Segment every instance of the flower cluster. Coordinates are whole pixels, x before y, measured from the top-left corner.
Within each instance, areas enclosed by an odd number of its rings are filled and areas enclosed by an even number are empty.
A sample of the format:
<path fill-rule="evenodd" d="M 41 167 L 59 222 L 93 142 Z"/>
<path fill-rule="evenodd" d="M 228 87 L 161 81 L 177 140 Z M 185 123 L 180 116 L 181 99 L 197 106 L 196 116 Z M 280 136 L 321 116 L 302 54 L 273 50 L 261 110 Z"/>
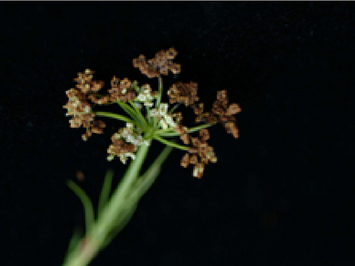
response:
<path fill-rule="evenodd" d="M 82 135 L 83 140 L 87 140 L 92 133 L 99 134 L 103 133 L 103 128 L 105 128 L 105 123 L 102 121 L 94 121 L 95 115 L 92 111 L 92 104 L 90 100 L 95 103 L 97 103 L 91 100 L 94 95 L 103 87 L 103 81 L 93 81 L 93 71 L 87 68 L 83 73 L 79 72 L 78 77 L 73 80 L 76 81 L 76 88 L 72 88 L 66 92 L 68 99 L 68 103 L 62 107 L 68 110 L 67 111 L 66 116 L 73 116 L 69 121 L 71 128 L 78 128 L 82 126 L 87 129 L 86 133 Z"/>
<path fill-rule="evenodd" d="M 142 135 L 137 132 L 134 125 L 131 123 L 126 123 L 126 127 L 119 129 L 118 133 L 113 134 L 111 138 L 112 142 L 113 142 L 109 147 L 107 151 L 109 155 L 107 158 L 109 161 L 113 160 L 115 156 L 119 157 L 122 163 L 126 163 L 128 157 L 135 159 L 135 153 L 138 147 L 142 145 L 145 145 L 149 146 L 149 142 L 142 137 Z"/>
<path fill-rule="evenodd" d="M 121 80 L 115 77 L 117 76 L 114 76 L 111 81 L 111 88 L 112 89 L 108 90 L 109 94 L 109 98 L 111 102 L 113 102 L 120 101 L 125 103 L 128 101 L 133 101 L 136 97 L 136 91 L 135 87 L 137 87 L 137 82 L 131 82 L 128 78 L 124 78 L 124 79 L 120 81 Z"/>
<path fill-rule="evenodd" d="M 170 114 L 168 111 L 168 107 L 170 106 L 166 103 L 161 103 L 159 107 L 160 108 L 157 108 L 151 109 L 150 114 L 151 117 L 155 117 L 159 123 L 160 128 L 165 129 L 171 128 L 175 128 L 177 125 L 176 121 L 173 119 L 178 119 L 178 114 Z"/>
<path fill-rule="evenodd" d="M 242 111 L 237 103 L 229 104 L 226 90 L 217 91 L 217 98 L 214 102 L 210 111 L 204 111 L 204 105 L 198 95 L 198 84 L 192 81 L 188 83 L 178 82 L 171 85 L 166 93 L 168 98 L 166 102 L 161 101 L 163 96 L 162 75 L 168 75 L 169 71 L 175 74 L 180 73 L 180 65 L 171 61 L 176 57 L 177 51 L 173 48 L 156 53 L 155 57 L 146 61 L 144 54 L 133 60 L 133 66 L 140 69 L 141 73 L 150 78 L 157 77 L 159 81 L 159 90 L 153 90 L 150 84 L 139 86 L 137 81 L 132 81 L 128 78 L 120 79 L 115 76 L 111 79 L 110 86 L 108 93 L 103 95 L 98 93 L 103 87 L 103 81 L 93 81 L 93 71 L 88 69 L 78 75 L 74 80 L 77 84 L 76 87 L 67 91 L 68 103 L 63 107 L 67 109 L 67 116 L 73 116 L 69 122 L 72 128 L 85 127 L 87 132 L 81 137 L 86 141 L 93 133 L 101 134 L 106 125 L 102 120 L 95 121 L 95 116 L 103 116 L 126 122 L 126 126 L 118 130 L 111 138 L 112 142 L 107 149 L 108 155 L 107 159 L 111 161 L 117 156 L 124 164 L 128 158 L 135 159 L 138 148 L 142 145 L 150 145 L 152 140 L 156 140 L 167 145 L 180 149 L 186 152 L 181 161 L 181 166 L 186 167 L 193 164 L 193 176 L 200 179 L 204 172 L 205 166 L 211 163 L 215 163 L 217 159 L 213 148 L 207 142 L 211 135 L 206 128 L 220 122 L 229 134 L 232 134 L 234 138 L 238 138 L 239 134 L 234 115 Z M 181 105 L 191 108 L 196 116 L 195 122 L 204 124 L 189 128 L 182 124 L 183 117 L 181 112 L 174 112 Z M 104 105 L 117 103 L 128 116 L 105 112 L 93 112 L 93 105 Z M 168 138 L 178 136 L 184 145 L 177 144 Z M 192 132 L 199 132 L 198 137 L 191 137 Z"/>
<path fill-rule="evenodd" d="M 235 103 L 228 105 L 229 101 L 227 95 L 227 90 L 217 91 L 217 98 L 213 104 L 212 111 L 203 113 L 201 112 L 197 113 L 195 110 L 195 113 L 198 114 L 195 121 L 198 123 L 201 122 L 206 122 L 211 124 L 215 124 L 218 122 L 222 123 L 228 134 L 232 134 L 234 138 L 239 138 L 239 131 L 235 124 L 236 122 L 234 115 L 240 113 L 241 109 L 239 105 Z"/>
<path fill-rule="evenodd" d="M 200 179 L 203 174 L 205 166 L 210 163 L 217 163 L 217 158 L 212 147 L 208 145 L 207 141 L 210 137 L 209 131 L 206 129 L 201 129 L 199 132 L 199 137 L 189 137 L 193 145 L 189 150 L 184 156 L 181 161 L 181 165 L 185 168 L 190 164 L 194 165 L 193 172 L 193 176 Z"/>
<path fill-rule="evenodd" d="M 87 264 L 108 242 L 112 240 L 110 232 L 119 232 L 131 217 L 140 199 L 153 183 L 160 171 L 162 165 L 173 147 L 185 152 L 179 164 L 186 169 L 191 165 L 193 169 L 192 173 L 193 177 L 201 179 L 205 171 L 205 167 L 211 163 L 217 163 L 217 157 L 213 148 L 209 145 L 210 133 L 207 128 L 219 123 L 235 138 L 239 137 L 234 115 L 242 111 L 237 103 L 230 104 L 225 90 L 219 91 L 210 111 L 204 111 L 204 106 L 198 95 L 198 84 L 192 81 L 188 83 L 178 82 L 171 85 L 164 93 L 162 76 L 171 73 L 176 74 L 180 73 L 181 65 L 173 62 L 178 52 L 173 48 L 156 53 L 155 57 L 146 61 L 144 54 L 133 60 L 133 65 L 149 78 L 158 78 L 158 88 L 154 91 L 150 84 L 139 85 L 137 81 L 132 81 L 127 78 L 120 79 L 113 75 L 107 93 L 98 92 L 103 88 L 104 82 L 93 80 L 93 70 L 87 69 L 74 79 L 76 86 L 67 91 L 68 102 L 64 107 L 67 111 L 66 115 L 71 117 L 69 122 L 71 128 L 78 128 L 82 126 L 87 132 L 81 136 L 85 142 L 93 133 L 101 134 L 106 125 L 102 120 L 95 120 L 98 116 L 113 119 L 126 123 L 111 136 L 111 142 L 107 150 L 107 160 L 111 161 L 117 158 L 125 165 L 130 158 L 130 164 L 119 185 L 110 198 L 112 175 L 108 171 L 106 175 L 99 201 L 97 216 L 87 195 L 73 182 L 68 182 L 68 186 L 78 195 L 84 206 L 86 231 L 85 236 L 75 244 L 71 240 L 64 265 L 76 265 L 81 262 Z M 167 146 L 143 174 L 142 170 L 150 147 L 153 141 L 157 141 Z M 181 107 L 190 107 L 196 116 L 194 121 L 201 124 L 188 127 L 182 123 L 183 117 L 182 112 L 176 110 Z M 108 104 L 121 108 L 121 113 L 107 112 L 93 109 Z M 179 137 L 182 142 L 176 142 L 175 137 Z M 79 173 L 78 178 L 83 180 L 83 175 Z M 74 241 L 78 236 L 73 235 Z"/>
<path fill-rule="evenodd" d="M 193 104 L 199 100 L 199 97 L 197 96 L 198 84 L 194 82 L 186 83 L 179 82 L 174 84 L 173 84 L 169 89 L 167 93 L 169 97 L 169 102 L 172 104 L 177 102 L 178 103 L 182 103 L 186 105 L 184 106 L 189 106 Z"/>
<path fill-rule="evenodd" d="M 145 75 L 149 78 L 160 77 L 160 75 L 168 75 L 169 71 L 175 74 L 179 74 L 181 70 L 180 64 L 175 63 L 174 64 L 172 60 L 176 57 L 177 51 L 173 48 L 166 50 L 167 51 L 162 50 L 156 53 L 155 57 L 146 61 L 146 57 L 142 54 L 137 58 L 133 60 L 133 66 L 141 71 L 141 73 Z"/>
<path fill-rule="evenodd" d="M 149 84 L 146 84 L 142 86 L 136 100 L 139 102 L 143 103 L 144 106 L 151 107 L 154 105 L 153 101 L 155 98 L 157 94 L 156 92 L 152 91 L 152 90 Z"/>

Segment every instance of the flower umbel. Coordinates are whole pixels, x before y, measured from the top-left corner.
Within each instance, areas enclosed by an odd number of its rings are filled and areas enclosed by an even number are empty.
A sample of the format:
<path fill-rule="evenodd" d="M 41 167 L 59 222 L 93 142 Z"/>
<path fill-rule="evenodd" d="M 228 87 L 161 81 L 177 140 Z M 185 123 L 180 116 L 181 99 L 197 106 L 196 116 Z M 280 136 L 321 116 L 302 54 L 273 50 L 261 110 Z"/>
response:
<path fill-rule="evenodd" d="M 70 120 L 70 128 L 76 128 L 83 127 L 87 129 L 86 133 L 82 135 L 83 140 L 87 140 L 93 133 L 97 134 L 101 134 L 103 132 L 102 129 L 105 128 L 105 123 L 99 120 L 94 122 L 95 114 L 92 110 L 92 103 L 102 104 L 101 101 L 103 99 L 98 99 L 95 95 L 103 86 L 103 81 L 93 81 L 93 71 L 87 68 L 83 73 L 79 72 L 78 77 L 73 80 L 77 82 L 76 88 L 72 88 L 66 92 L 67 97 L 69 98 L 67 103 L 64 107 L 67 111 L 66 116 L 74 116 Z"/>
<path fill-rule="evenodd" d="M 181 68 L 180 64 L 174 63 L 171 61 L 176 57 L 177 51 L 173 48 L 166 50 L 167 51 L 162 50 L 156 53 L 155 57 L 146 61 L 146 57 L 143 55 L 141 55 L 137 58 L 133 60 L 133 66 L 141 71 L 141 73 L 145 75 L 149 78 L 160 77 L 160 75 L 168 75 L 169 71 L 175 74 L 179 74 Z"/>
<path fill-rule="evenodd" d="M 190 155 L 185 155 L 181 165 L 185 167 L 189 164 L 194 165 L 193 176 L 198 178 L 202 177 L 206 165 L 211 162 L 216 162 L 217 158 L 212 147 L 207 144 L 209 133 L 206 127 L 219 123 L 223 125 L 227 132 L 235 138 L 239 138 L 239 133 L 234 115 L 240 113 L 241 109 L 239 105 L 235 103 L 229 104 L 226 90 L 217 91 L 217 97 L 210 111 L 204 112 L 204 104 L 199 102 L 198 91 L 198 84 L 191 81 L 187 83 L 179 82 L 173 83 L 166 92 L 168 103 L 160 102 L 164 95 L 161 75 L 167 75 L 169 71 L 176 74 L 180 72 L 180 65 L 172 62 L 178 52 L 173 48 L 166 50 L 159 51 L 154 58 L 146 60 L 144 54 L 133 60 L 133 66 L 140 69 L 141 73 L 151 78 L 158 77 L 159 85 L 157 92 L 153 90 L 150 84 L 139 85 L 137 81 L 132 81 L 127 78 L 121 79 L 114 76 L 110 82 L 111 86 L 108 90 L 108 95 L 97 94 L 103 87 L 103 81 L 93 81 L 94 70 L 86 69 L 83 73 L 79 72 L 77 78 L 73 79 L 77 83 L 76 87 L 67 91 L 68 103 L 63 107 L 68 110 L 67 115 L 73 116 L 70 122 L 71 128 L 85 127 L 87 132 L 81 137 L 86 141 L 93 133 L 102 134 L 106 124 L 102 121 L 95 121 L 95 116 L 105 116 L 128 122 L 125 127 L 119 129 L 117 133 L 112 136 L 112 143 L 108 149 L 108 160 L 113 160 L 116 156 L 125 164 L 128 158 L 135 159 L 135 153 L 140 145 L 147 144 L 149 139 L 154 139 L 178 149 L 189 151 Z M 196 116 L 195 122 L 204 124 L 190 128 L 182 124 L 183 117 L 181 112 L 174 112 L 181 104 L 192 108 Z M 105 112 L 95 112 L 92 104 L 105 105 L 117 103 L 126 115 L 113 114 Z M 179 136 L 183 145 L 172 142 L 169 138 Z M 200 137 L 191 137 L 190 133 L 200 130 Z"/>
<path fill-rule="evenodd" d="M 84 205 L 86 230 L 85 236 L 81 239 L 75 235 L 69 248 L 64 266 L 85 266 L 109 243 L 115 235 L 121 231 L 131 218 L 140 199 L 154 182 L 160 171 L 162 165 L 170 152 L 174 148 L 185 152 L 180 163 L 183 168 L 193 165 L 192 176 L 200 180 L 205 172 L 206 165 L 217 162 L 217 157 L 213 147 L 209 145 L 210 132 L 207 128 L 219 123 L 235 138 L 239 137 L 235 115 L 241 112 L 240 106 L 235 103 L 229 104 L 226 90 L 219 91 L 210 111 L 204 111 L 205 107 L 198 95 L 198 83 L 191 81 L 186 83 L 178 82 L 171 84 L 168 90 L 164 91 L 162 77 L 170 73 L 179 74 L 181 70 L 181 65 L 173 62 L 177 54 L 175 47 L 157 52 L 154 58 L 146 60 L 146 55 L 139 55 L 133 62 L 133 66 L 139 69 L 141 73 L 149 78 L 157 78 L 158 86 L 151 84 L 140 85 L 137 81 L 126 78 L 120 79 L 113 75 L 107 93 L 103 92 L 104 82 L 93 80 L 94 71 L 87 69 L 77 74 L 75 87 L 65 91 L 69 101 L 63 106 L 67 111 L 66 115 L 71 117 L 69 121 L 71 128 L 86 128 L 82 138 L 85 142 L 94 134 L 102 134 L 106 124 L 96 117 L 115 119 L 121 124 L 111 137 L 111 143 L 107 149 L 107 160 L 112 161 L 117 157 L 123 165 L 129 161 L 128 168 L 120 183 L 110 198 L 112 173 L 108 172 L 104 182 L 98 205 L 96 220 L 92 204 L 85 192 L 72 181 L 68 181 L 68 185 L 78 196 Z M 141 170 L 149 149 L 155 140 L 167 146 L 162 152 L 142 175 Z M 196 116 L 194 120 L 197 125 L 184 125 L 182 110 L 176 111 L 181 107 L 190 107 Z M 96 110 L 105 105 L 111 105 L 118 108 L 118 113 Z"/>

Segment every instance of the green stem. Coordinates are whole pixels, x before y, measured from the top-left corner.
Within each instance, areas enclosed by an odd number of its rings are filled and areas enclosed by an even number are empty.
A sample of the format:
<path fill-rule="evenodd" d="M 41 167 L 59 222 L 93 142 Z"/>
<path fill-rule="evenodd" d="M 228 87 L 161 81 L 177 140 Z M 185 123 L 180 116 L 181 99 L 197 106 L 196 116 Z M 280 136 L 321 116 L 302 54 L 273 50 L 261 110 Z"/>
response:
<path fill-rule="evenodd" d="M 155 126 L 151 124 L 152 118 L 150 115 L 150 108 L 147 106 L 145 106 L 147 121 L 148 119 L 148 124 L 153 126 Z"/>
<path fill-rule="evenodd" d="M 98 111 L 93 113 L 97 116 L 111 118 L 122 121 L 130 123 L 135 123 L 132 120 L 125 116 L 113 113 L 100 111 Z"/>
<path fill-rule="evenodd" d="M 137 207 L 140 198 L 144 195 L 154 182 L 159 174 L 163 163 L 166 159 L 172 150 L 172 147 L 165 147 L 158 157 L 150 167 L 146 171 L 143 176 L 140 177 L 136 182 L 129 196 L 126 200 L 126 209 L 122 213 L 116 223 L 119 226 L 114 229 L 110 234 L 103 247 L 102 248 L 109 244 L 112 240 L 127 224 L 130 220 L 134 213 Z"/>
<path fill-rule="evenodd" d="M 185 146 L 174 143 L 176 142 L 169 141 L 157 135 L 154 135 L 153 138 L 158 141 L 171 147 L 173 147 L 181 150 L 188 151 L 190 147 Z"/>
<path fill-rule="evenodd" d="M 127 104 L 123 102 L 119 101 L 117 101 L 117 104 L 130 116 L 131 116 L 132 119 L 138 122 L 139 122 L 136 112 L 136 111 Z"/>
<path fill-rule="evenodd" d="M 175 129 L 169 128 L 170 129 L 158 130 L 155 133 L 160 136 L 165 137 L 173 137 L 181 135 L 182 134 L 176 133 Z M 190 128 L 187 133 L 191 133 L 201 130 L 199 129 L 207 128 L 213 126 L 213 124 L 204 124 L 202 125 Z M 169 132 L 169 131 L 173 131 L 174 132 Z"/>
<path fill-rule="evenodd" d="M 163 86 L 163 82 L 161 77 L 158 77 L 158 97 L 156 103 L 156 108 L 159 108 L 162 96 Z"/>
<path fill-rule="evenodd" d="M 158 95 L 155 106 L 155 107 L 158 111 L 160 106 L 162 96 L 163 86 L 163 82 L 161 77 L 158 77 Z M 157 118 L 155 117 L 154 116 L 153 123 L 153 124 L 156 129 L 159 122 Z"/>
<path fill-rule="evenodd" d="M 150 146 L 142 145 L 137 152 L 135 160 L 132 161 L 121 182 L 114 192 L 110 200 L 102 211 L 96 222 L 73 251 L 69 253 L 63 265 L 64 266 L 85 266 L 89 264 L 91 260 L 95 257 L 105 244 L 109 237 L 109 233 L 117 227 L 117 219 L 124 221 L 125 213 L 127 210 L 127 203 L 126 199 L 131 192 L 132 186 L 139 177 L 139 173 L 142 167 L 148 152 Z"/>
<path fill-rule="evenodd" d="M 133 108 L 134 109 L 138 119 L 144 128 L 145 127 L 147 126 L 147 122 L 141 112 L 135 104 L 131 101 L 129 102 L 130 104 Z"/>
<path fill-rule="evenodd" d="M 140 196 L 143 196 L 151 186 L 152 185 L 159 174 L 161 169 L 161 167 L 164 162 L 167 158 L 169 154 L 170 154 L 173 148 L 169 146 L 166 146 L 150 167 L 146 171 L 143 176 L 138 179 L 136 186 L 136 190 Z"/>
<path fill-rule="evenodd" d="M 173 108 L 171 108 L 171 110 L 169 112 L 170 114 L 174 112 L 174 111 L 182 104 L 179 103 L 175 104 Z"/>

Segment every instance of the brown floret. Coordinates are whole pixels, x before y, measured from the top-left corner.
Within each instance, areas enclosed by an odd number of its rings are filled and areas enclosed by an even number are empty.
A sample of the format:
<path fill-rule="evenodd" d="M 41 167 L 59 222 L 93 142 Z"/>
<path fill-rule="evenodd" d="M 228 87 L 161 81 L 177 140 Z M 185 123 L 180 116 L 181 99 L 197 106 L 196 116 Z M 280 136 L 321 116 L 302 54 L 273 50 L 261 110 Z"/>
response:
<path fill-rule="evenodd" d="M 192 105 L 199 100 L 199 97 L 197 96 L 198 84 L 194 82 L 186 83 L 179 82 L 174 84 L 169 88 L 169 89 L 167 93 L 169 97 L 169 102 L 172 104 L 177 102 L 178 103 L 182 103 L 186 105 L 184 106 L 188 106 Z"/>
<path fill-rule="evenodd" d="M 186 153 L 181 160 L 181 165 L 182 167 L 187 168 L 189 164 L 190 160 L 189 158 L 189 154 L 187 153 Z"/>
<path fill-rule="evenodd" d="M 95 115 L 92 111 L 92 103 L 101 104 L 106 104 L 109 100 L 109 96 L 98 97 L 96 94 L 103 86 L 105 84 L 101 81 L 97 81 L 93 80 L 93 75 L 94 71 L 87 69 L 83 72 L 79 72 L 77 77 L 73 80 L 77 83 L 75 88 L 69 89 L 66 93 L 68 97 L 68 101 L 64 108 L 67 109 L 67 116 L 74 116 L 69 120 L 70 127 L 75 128 L 83 127 L 87 129 L 86 133 L 82 135 L 83 140 L 87 140 L 93 133 L 101 134 L 102 132 L 101 121 L 94 122 Z"/>
<path fill-rule="evenodd" d="M 190 139 L 188 134 L 184 133 L 185 134 L 182 134 L 181 133 L 180 138 L 183 142 L 183 143 L 187 145 L 190 144 Z"/>
<path fill-rule="evenodd" d="M 155 57 L 147 61 L 145 56 L 140 54 L 138 58 L 133 59 L 133 66 L 141 71 L 141 73 L 145 75 L 149 78 L 160 77 L 160 75 L 168 75 L 170 70 L 174 75 L 180 73 L 180 68 L 181 68 L 180 64 L 173 63 L 172 61 L 178 53 L 174 48 L 171 48 L 166 51 L 162 50 L 156 53 Z"/>
<path fill-rule="evenodd" d="M 93 123 L 91 126 L 91 132 L 97 134 L 101 134 L 103 133 L 103 129 L 107 126 L 106 125 L 103 121 L 99 120 L 98 120 L 94 122 Z"/>
<path fill-rule="evenodd" d="M 228 115 L 234 115 L 241 112 L 241 109 L 239 105 L 235 103 L 234 103 L 230 105 L 227 110 L 225 114 Z"/>
<path fill-rule="evenodd" d="M 219 122 L 223 125 L 227 132 L 227 133 L 232 134 L 234 138 L 239 138 L 239 133 L 235 123 L 236 119 L 233 115 L 241 112 L 241 109 L 239 105 L 235 103 L 228 105 L 227 90 L 217 91 L 217 98 L 213 104 L 211 111 L 203 113 L 195 106 L 193 107 L 195 112 L 197 116 L 195 120 L 196 123 L 205 122 L 212 124 Z"/>
<path fill-rule="evenodd" d="M 208 129 L 201 129 L 199 132 L 199 137 L 190 137 L 191 142 L 193 146 L 189 150 L 184 156 L 181 162 L 182 166 L 186 168 L 188 164 L 194 165 L 193 176 L 200 179 L 202 176 L 204 171 L 204 167 L 210 163 L 215 163 L 217 160 L 213 147 L 209 146 L 207 142 L 210 136 Z"/>
<path fill-rule="evenodd" d="M 109 155 L 108 159 L 111 160 L 116 156 L 119 157 L 122 163 L 126 163 L 127 158 L 129 157 L 133 158 L 135 153 L 137 149 L 137 146 L 133 144 L 125 142 L 124 140 L 120 138 L 116 138 L 115 134 L 111 137 L 112 143 L 108 148 L 107 151 Z"/>
<path fill-rule="evenodd" d="M 133 84 L 128 78 L 124 78 L 124 79 L 120 81 L 116 76 L 114 76 L 111 81 L 111 89 L 108 90 L 109 94 L 109 99 L 111 102 L 122 101 L 122 102 L 133 101 L 136 97 L 136 92 L 134 88 L 133 89 Z"/>
<path fill-rule="evenodd" d="M 203 141 L 205 141 L 209 140 L 210 136 L 208 129 L 201 129 L 199 132 L 200 136 Z"/>
<path fill-rule="evenodd" d="M 174 59 L 176 57 L 177 53 L 177 51 L 173 48 L 169 48 L 166 52 L 166 58 L 170 60 Z"/>
<path fill-rule="evenodd" d="M 196 103 L 190 106 L 192 107 L 192 108 L 195 114 L 195 115 L 199 115 L 203 113 L 204 105 L 203 103 Z"/>

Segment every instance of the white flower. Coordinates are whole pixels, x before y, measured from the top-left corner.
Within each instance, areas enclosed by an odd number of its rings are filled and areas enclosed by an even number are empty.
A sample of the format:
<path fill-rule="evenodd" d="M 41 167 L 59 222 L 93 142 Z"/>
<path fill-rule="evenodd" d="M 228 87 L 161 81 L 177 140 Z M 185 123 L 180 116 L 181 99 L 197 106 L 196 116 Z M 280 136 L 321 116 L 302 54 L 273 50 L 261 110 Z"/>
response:
<path fill-rule="evenodd" d="M 158 112 L 156 108 L 150 110 L 150 115 L 153 117 L 157 117 L 159 113 Z"/>
<path fill-rule="evenodd" d="M 168 104 L 166 103 L 161 103 L 159 109 L 159 111 L 160 115 L 164 116 L 167 112 L 168 108 Z"/>
<path fill-rule="evenodd" d="M 147 101 L 143 104 L 148 107 L 152 107 L 154 105 L 153 102 L 151 102 Z"/>
<path fill-rule="evenodd" d="M 144 93 L 140 93 L 137 97 L 137 101 L 138 100 L 142 102 L 145 102 L 147 98 L 145 94 Z"/>
<path fill-rule="evenodd" d="M 113 160 L 115 156 L 113 155 L 109 155 L 108 157 L 107 155 L 107 160 L 110 161 L 112 161 Z"/>
<path fill-rule="evenodd" d="M 163 129 L 167 129 L 168 127 L 168 125 L 165 120 L 161 119 L 160 122 L 160 124 Z"/>
<path fill-rule="evenodd" d="M 176 127 L 176 124 L 171 115 L 165 115 L 164 117 L 168 125 L 170 125 L 172 127 Z"/>

